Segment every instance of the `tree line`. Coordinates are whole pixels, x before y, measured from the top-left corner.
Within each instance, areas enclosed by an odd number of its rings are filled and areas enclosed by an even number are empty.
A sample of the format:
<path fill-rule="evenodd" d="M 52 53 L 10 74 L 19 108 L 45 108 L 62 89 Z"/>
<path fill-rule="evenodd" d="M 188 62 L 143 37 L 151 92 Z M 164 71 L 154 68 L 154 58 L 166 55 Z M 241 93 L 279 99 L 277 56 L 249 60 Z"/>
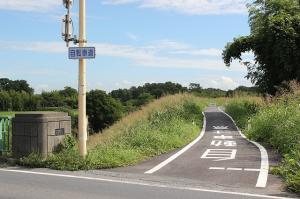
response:
<path fill-rule="evenodd" d="M 200 84 L 192 83 L 189 87 L 185 87 L 177 83 L 168 82 L 164 83 L 146 83 L 144 86 L 132 87 L 128 89 L 120 89 L 114 90 L 109 93 L 99 90 L 92 90 L 87 93 L 87 112 L 89 119 L 90 127 L 93 132 L 99 132 L 108 127 L 125 115 L 156 99 L 169 95 L 180 93 L 189 92 L 198 96 L 209 97 L 229 97 L 240 91 L 247 93 L 257 94 L 255 88 L 241 87 L 238 88 L 233 91 L 226 91 L 211 88 L 205 89 L 200 86 Z M 73 127 L 76 128 L 78 101 L 78 93 L 76 89 L 70 87 L 66 87 L 61 90 L 56 90 L 39 94 L 34 94 L 34 91 L 25 80 L 18 80 L 14 81 L 3 77 L 0 81 L 0 111 L 61 111 L 68 112 L 73 118 Z"/>

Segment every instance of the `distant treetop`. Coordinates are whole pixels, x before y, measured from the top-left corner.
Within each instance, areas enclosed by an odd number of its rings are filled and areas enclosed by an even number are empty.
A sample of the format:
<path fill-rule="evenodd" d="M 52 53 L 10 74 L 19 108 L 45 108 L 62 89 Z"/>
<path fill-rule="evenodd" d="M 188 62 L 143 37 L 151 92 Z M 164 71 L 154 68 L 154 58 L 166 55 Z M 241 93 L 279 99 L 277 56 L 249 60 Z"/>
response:
<path fill-rule="evenodd" d="M 22 80 L 10 80 L 7 78 L 0 78 L 0 91 L 9 91 L 24 92 L 28 93 L 33 94 L 34 90 L 35 89 L 31 88 L 27 82 L 28 81 Z"/>

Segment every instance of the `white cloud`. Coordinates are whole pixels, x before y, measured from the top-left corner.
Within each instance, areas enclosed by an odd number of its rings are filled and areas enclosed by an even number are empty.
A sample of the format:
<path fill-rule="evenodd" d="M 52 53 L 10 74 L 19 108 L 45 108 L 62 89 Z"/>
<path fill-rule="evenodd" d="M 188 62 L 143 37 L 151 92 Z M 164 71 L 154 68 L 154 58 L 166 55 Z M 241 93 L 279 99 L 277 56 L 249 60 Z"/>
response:
<path fill-rule="evenodd" d="M 105 4 L 115 5 L 130 4 L 135 4 L 142 8 L 152 8 L 162 10 L 170 10 L 186 14 L 193 15 L 209 15 L 232 14 L 242 14 L 246 13 L 247 9 L 246 8 L 246 3 L 250 0 L 103 0 L 102 3 Z"/>
<path fill-rule="evenodd" d="M 239 86 L 239 83 L 235 82 L 232 78 L 223 76 L 221 78 L 221 84 L 229 89 L 233 89 Z"/>
<path fill-rule="evenodd" d="M 135 85 L 135 84 L 127 80 L 122 80 L 124 81 L 117 82 L 115 83 L 115 87 L 116 89 L 121 88 L 129 88 Z"/>
<path fill-rule="evenodd" d="M 205 88 L 218 88 L 224 90 L 231 90 L 236 88 L 241 85 L 250 86 L 252 86 L 251 82 L 245 79 L 237 78 L 236 79 L 232 77 L 224 76 L 219 77 L 217 76 L 207 76 L 194 81 L 195 82 L 199 82 L 201 86 L 202 86 Z"/>
<path fill-rule="evenodd" d="M 58 53 L 67 52 L 67 49 L 64 43 L 62 42 L 14 42 L 4 41 L 0 41 L 0 49 L 5 49 L 7 50 L 12 49 L 10 50 L 25 51 L 40 52 L 49 53 Z"/>
<path fill-rule="evenodd" d="M 102 2 L 104 3 L 102 4 L 109 4 L 118 5 L 122 4 L 135 3 L 140 2 L 140 0 L 106 0 Z"/>
<path fill-rule="evenodd" d="M 0 0 L 0 9 L 4 10 L 8 10 L 27 11 L 35 11 L 42 12 L 53 9 L 54 8 L 63 4 L 61 2 L 60 0 Z"/>
<path fill-rule="evenodd" d="M 132 33 L 127 33 L 127 37 L 131 40 L 136 41 L 138 40 L 138 36 Z"/>
<path fill-rule="evenodd" d="M 51 91 L 52 90 L 49 86 L 48 84 L 39 84 L 34 87 L 35 93 L 43 93 L 41 92 L 45 91 L 48 92 L 46 91 Z"/>
<path fill-rule="evenodd" d="M 221 50 L 215 49 L 200 49 L 194 48 L 189 45 L 166 40 L 154 42 L 152 44 L 143 46 L 125 45 L 106 43 L 95 43 L 91 45 L 96 47 L 97 56 L 105 56 L 129 59 L 137 66 L 155 67 L 168 68 L 190 68 L 210 70 L 226 70 L 225 64 L 223 62 L 220 54 Z M 25 51 L 29 51 L 43 53 L 67 53 L 67 49 L 63 42 L 12 42 L 0 41 L 0 49 Z M 246 71 L 245 67 L 242 67 L 238 62 L 234 62 L 229 70 L 238 71 Z"/>
<path fill-rule="evenodd" d="M 211 49 L 207 49 L 191 50 L 192 49 L 186 50 L 179 50 L 172 53 L 176 54 L 190 55 L 201 56 L 216 56 L 220 57 L 222 54 L 222 50 L 213 48 L 209 48 Z"/>

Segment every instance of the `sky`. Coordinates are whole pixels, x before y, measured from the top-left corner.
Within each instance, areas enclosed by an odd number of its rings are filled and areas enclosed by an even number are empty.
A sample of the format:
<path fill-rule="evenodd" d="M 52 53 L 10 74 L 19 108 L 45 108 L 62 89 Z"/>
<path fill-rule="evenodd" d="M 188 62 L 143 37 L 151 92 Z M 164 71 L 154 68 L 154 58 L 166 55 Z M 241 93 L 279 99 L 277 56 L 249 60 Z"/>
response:
<path fill-rule="evenodd" d="M 248 15 L 246 5 L 250 1 L 244 0 L 87 0 L 87 45 L 96 47 L 96 59 L 87 61 L 87 78 L 88 90 L 95 89 L 101 89 L 108 92 L 115 89 L 142 85 L 147 82 L 152 83 L 171 81 L 187 86 L 191 83 L 198 83 L 205 88 L 211 87 L 225 89 L 233 89 L 240 85 L 251 86 L 251 82 L 244 78 L 247 73 L 246 67 L 235 61 L 229 69 L 222 61 L 222 51 L 227 43 L 231 41 L 236 37 L 249 34 Z M 78 81 L 78 61 L 68 59 L 67 47 L 61 37 L 61 21 L 66 12 L 61 0 L 0 0 L 0 16 L 1 20 L 0 43 L 0 78 L 21 79 L 27 80 L 37 93 L 44 91 L 63 89 L 66 85 L 77 89 Z M 78 8 L 79 0 L 75 0 L 71 12 L 76 34 L 78 31 Z M 251 54 L 246 54 L 245 59 L 251 59 Z"/>

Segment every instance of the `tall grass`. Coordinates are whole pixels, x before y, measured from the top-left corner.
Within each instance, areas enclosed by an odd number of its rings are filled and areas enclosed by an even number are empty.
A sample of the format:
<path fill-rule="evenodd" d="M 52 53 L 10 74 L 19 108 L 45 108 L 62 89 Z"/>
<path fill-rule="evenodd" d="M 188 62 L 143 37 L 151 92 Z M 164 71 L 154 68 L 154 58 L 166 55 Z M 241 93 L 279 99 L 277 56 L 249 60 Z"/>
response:
<path fill-rule="evenodd" d="M 248 123 L 248 122 L 253 115 L 258 112 L 263 105 L 264 104 L 262 98 L 256 97 L 252 97 L 248 98 L 233 98 L 228 100 L 224 105 L 227 113 L 232 116 L 237 124 L 241 129 L 245 129 L 247 127 Z"/>
<path fill-rule="evenodd" d="M 144 107 L 139 111 L 130 114 L 102 133 L 89 137 L 88 146 L 88 154 L 85 160 L 79 158 L 78 152 L 74 144 L 65 144 L 67 147 L 58 153 L 51 156 L 46 160 L 44 166 L 56 169 L 70 170 L 87 169 L 93 169 L 108 168 L 132 165 L 160 154 L 165 153 L 184 146 L 190 142 L 199 134 L 203 119 L 202 112 L 204 108 L 208 103 L 208 100 L 195 97 L 191 95 L 181 94 L 171 96 L 167 96 L 151 103 Z M 26 165 L 29 161 L 25 158 L 21 162 Z"/>
<path fill-rule="evenodd" d="M 288 189 L 295 192 L 300 193 L 300 103 L 300 87 L 294 86 L 288 93 L 284 93 L 268 102 L 262 103 L 254 103 L 250 101 L 233 101 L 226 106 L 226 111 L 233 116 L 233 118 L 237 120 L 240 127 L 244 129 L 249 138 L 262 143 L 266 146 L 276 149 L 283 158 L 283 160 L 279 167 L 273 169 L 273 172 L 282 176 Z M 251 128 L 244 128 L 247 127 L 248 119 L 250 123 Z"/>

